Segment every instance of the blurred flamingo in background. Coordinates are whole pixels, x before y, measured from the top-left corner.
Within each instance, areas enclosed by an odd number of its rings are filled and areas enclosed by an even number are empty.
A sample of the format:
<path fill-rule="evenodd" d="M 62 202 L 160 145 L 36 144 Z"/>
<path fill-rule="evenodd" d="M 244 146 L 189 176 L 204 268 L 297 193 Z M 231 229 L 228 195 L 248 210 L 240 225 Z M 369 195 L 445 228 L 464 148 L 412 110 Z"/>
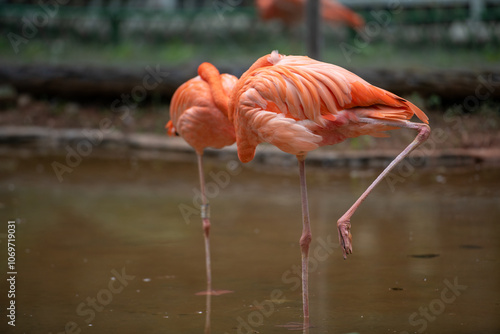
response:
<path fill-rule="evenodd" d="M 410 102 L 387 91 L 371 85 L 356 75 L 340 67 L 318 61 L 302 56 L 283 56 L 274 51 L 255 62 L 242 76 L 235 87 L 229 105 L 229 118 L 235 125 L 238 156 L 243 163 L 253 160 L 257 144 L 264 142 L 272 144 L 285 152 L 296 155 L 299 165 L 303 221 L 303 229 L 300 241 L 302 256 L 302 280 L 304 328 L 309 327 L 308 284 L 308 255 L 311 239 L 305 173 L 305 158 L 307 153 L 321 146 L 335 144 L 350 138 L 366 135 L 378 137 L 387 137 L 385 131 L 400 128 L 407 128 L 417 130 L 418 134 L 414 141 L 405 148 L 375 180 L 344 215 L 336 222 L 344 258 L 352 252 L 350 219 L 360 204 L 380 181 L 403 159 L 414 149 L 428 138 L 431 130 L 427 124 L 409 122 L 414 114 L 424 123 L 428 123 L 428 119 L 424 112 Z"/>
<path fill-rule="evenodd" d="M 259 15 L 262 20 L 265 21 L 276 19 L 283 21 L 285 25 L 290 26 L 302 20 L 304 16 L 305 10 L 306 0 L 256 0 L 256 4 Z M 335 0 L 320 0 L 320 12 L 323 19 L 331 25 L 344 24 L 356 29 L 364 26 L 364 19 L 359 15 L 337 1 Z"/>
<path fill-rule="evenodd" d="M 234 76 L 229 74 L 221 74 L 211 63 L 202 63 L 198 69 L 198 76 L 186 82 L 177 89 L 172 98 L 170 108 L 170 116 L 171 120 L 167 123 L 166 127 L 170 136 L 178 134 L 184 138 L 188 144 L 194 148 L 197 154 L 202 203 L 201 208 L 201 215 L 204 233 L 206 260 L 207 290 L 197 294 L 217 295 L 231 291 L 223 290 L 217 291 L 212 289 L 209 235 L 210 228 L 209 205 L 205 193 L 205 186 L 202 157 L 204 149 L 208 147 L 219 148 L 233 144 L 235 140 L 235 134 L 233 125 L 228 119 L 228 104 L 229 96 L 238 79 Z"/>

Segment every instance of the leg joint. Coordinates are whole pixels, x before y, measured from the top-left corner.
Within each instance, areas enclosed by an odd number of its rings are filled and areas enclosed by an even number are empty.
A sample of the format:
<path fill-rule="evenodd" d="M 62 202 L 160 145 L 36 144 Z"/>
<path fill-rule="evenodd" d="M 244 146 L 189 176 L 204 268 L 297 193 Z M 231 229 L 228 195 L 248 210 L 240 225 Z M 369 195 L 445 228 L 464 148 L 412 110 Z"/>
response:
<path fill-rule="evenodd" d="M 211 224 L 210 225 L 210 220 L 208 219 L 204 219 L 202 220 L 203 230 L 204 232 L 207 237 L 209 236 Z"/>
<path fill-rule="evenodd" d="M 418 129 L 419 133 L 417 137 L 419 139 L 416 139 L 420 142 L 426 141 L 429 137 L 431 133 L 431 129 L 429 125 L 425 124 L 420 124 Z"/>
<path fill-rule="evenodd" d="M 300 245 L 302 248 L 307 247 L 310 245 L 312 238 L 312 237 L 310 232 L 302 235 L 300 239 Z"/>

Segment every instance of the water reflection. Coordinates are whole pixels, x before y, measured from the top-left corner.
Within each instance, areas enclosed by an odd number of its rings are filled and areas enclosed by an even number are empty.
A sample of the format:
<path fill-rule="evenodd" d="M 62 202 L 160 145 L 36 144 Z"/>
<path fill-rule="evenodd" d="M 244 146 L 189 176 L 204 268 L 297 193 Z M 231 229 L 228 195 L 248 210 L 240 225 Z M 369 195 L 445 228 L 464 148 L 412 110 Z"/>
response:
<path fill-rule="evenodd" d="M 179 211 L 179 204 L 193 205 L 193 188 L 197 187 L 196 163 L 158 161 L 87 160 L 62 183 L 57 182 L 50 167 L 51 159 L 4 158 L 12 161 L 0 176 L 0 214 L 4 222 L 13 217 L 19 218 L 17 256 L 19 267 L 16 301 L 19 306 L 17 329 L 21 332 L 64 332 L 66 328 L 97 333 L 123 332 L 128 333 L 251 333 L 288 332 L 290 328 L 277 326 L 301 321 L 300 256 L 298 241 L 301 232 L 299 187 L 296 169 L 278 170 L 251 165 L 243 167 L 217 195 L 212 196 L 213 286 L 235 291 L 221 296 L 194 296 L 205 283 L 203 237 L 198 218 L 187 222 Z M 391 333 L 417 332 L 460 333 L 496 333 L 499 329 L 500 272 L 498 264 L 500 249 L 500 170 L 455 169 L 422 171 L 397 185 L 395 193 L 383 183 L 352 218 L 354 254 L 345 262 L 338 246 L 335 222 L 371 181 L 376 171 L 353 179 L 348 171 L 308 168 L 308 178 L 313 241 L 311 245 L 310 283 L 311 333 Z M 206 171 L 226 171 L 226 162 L 208 161 Z M 6 258 L 1 256 L 0 266 L 6 265 Z M 5 280 L 0 288 L 6 290 Z"/>
<path fill-rule="evenodd" d="M 206 334 L 210 334 L 211 326 L 211 322 L 210 324 L 211 318 L 211 294 L 207 294 L 206 297 L 206 311 L 205 324 L 204 333 Z"/>

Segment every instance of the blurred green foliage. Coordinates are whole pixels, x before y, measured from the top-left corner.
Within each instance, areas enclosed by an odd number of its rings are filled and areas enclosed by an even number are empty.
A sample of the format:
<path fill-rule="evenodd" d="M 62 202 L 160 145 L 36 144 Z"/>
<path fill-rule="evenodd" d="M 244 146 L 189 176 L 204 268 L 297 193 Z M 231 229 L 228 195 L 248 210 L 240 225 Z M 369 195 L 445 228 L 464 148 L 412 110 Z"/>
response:
<path fill-rule="evenodd" d="M 182 64 L 188 62 L 211 61 L 217 63 L 248 64 L 260 56 L 276 49 L 285 54 L 306 54 L 303 38 L 304 26 L 286 27 L 279 22 L 264 23 L 260 21 L 254 8 L 234 6 L 239 1 L 219 1 L 209 4 L 201 10 L 191 8 L 173 11 L 155 9 L 111 6 L 58 6 L 44 22 L 40 5 L 14 5 L 0 4 L 0 30 L 6 38 L 0 39 L 0 59 L 21 62 L 124 64 L 138 65 L 156 63 Z M 468 9 L 463 7 L 430 6 L 405 9 L 396 13 L 384 7 L 360 9 L 359 13 L 365 17 L 367 27 L 357 32 L 345 27 L 323 26 L 323 60 L 347 67 L 366 66 L 389 67 L 497 67 L 500 59 L 500 6 L 488 8 L 483 14 L 485 21 L 472 23 L 468 21 Z M 32 35 L 26 27 L 28 21 L 39 22 Z M 24 39 L 13 47 L 13 35 Z M 384 13 L 382 22 L 374 13 Z"/>

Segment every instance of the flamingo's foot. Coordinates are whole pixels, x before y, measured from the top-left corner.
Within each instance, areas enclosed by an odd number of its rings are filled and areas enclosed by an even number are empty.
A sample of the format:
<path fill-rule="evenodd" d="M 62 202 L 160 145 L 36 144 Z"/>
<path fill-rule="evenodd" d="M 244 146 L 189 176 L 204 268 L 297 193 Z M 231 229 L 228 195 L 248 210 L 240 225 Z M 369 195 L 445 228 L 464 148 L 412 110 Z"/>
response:
<path fill-rule="evenodd" d="M 341 218 L 337 223 L 339 236 L 339 240 L 341 248 L 342 248 L 343 254 L 344 259 L 346 259 L 347 255 L 352 254 L 352 236 L 350 231 L 351 227 L 350 220 L 348 219 L 343 219 Z"/>
<path fill-rule="evenodd" d="M 309 328 L 313 328 L 315 326 L 311 326 L 308 321 L 303 323 L 301 322 L 292 322 L 282 325 L 276 325 L 276 327 L 280 327 L 285 328 L 292 331 L 304 330 Z"/>
<path fill-rule="evenodd" d="M 194 294 L 197 295 L 211 295 L 216 296 L 225 294 L 229 293 L 233 293 L 235 291 L 227 290 L 213 290 L 209 291 L 202 291 Z"/>

